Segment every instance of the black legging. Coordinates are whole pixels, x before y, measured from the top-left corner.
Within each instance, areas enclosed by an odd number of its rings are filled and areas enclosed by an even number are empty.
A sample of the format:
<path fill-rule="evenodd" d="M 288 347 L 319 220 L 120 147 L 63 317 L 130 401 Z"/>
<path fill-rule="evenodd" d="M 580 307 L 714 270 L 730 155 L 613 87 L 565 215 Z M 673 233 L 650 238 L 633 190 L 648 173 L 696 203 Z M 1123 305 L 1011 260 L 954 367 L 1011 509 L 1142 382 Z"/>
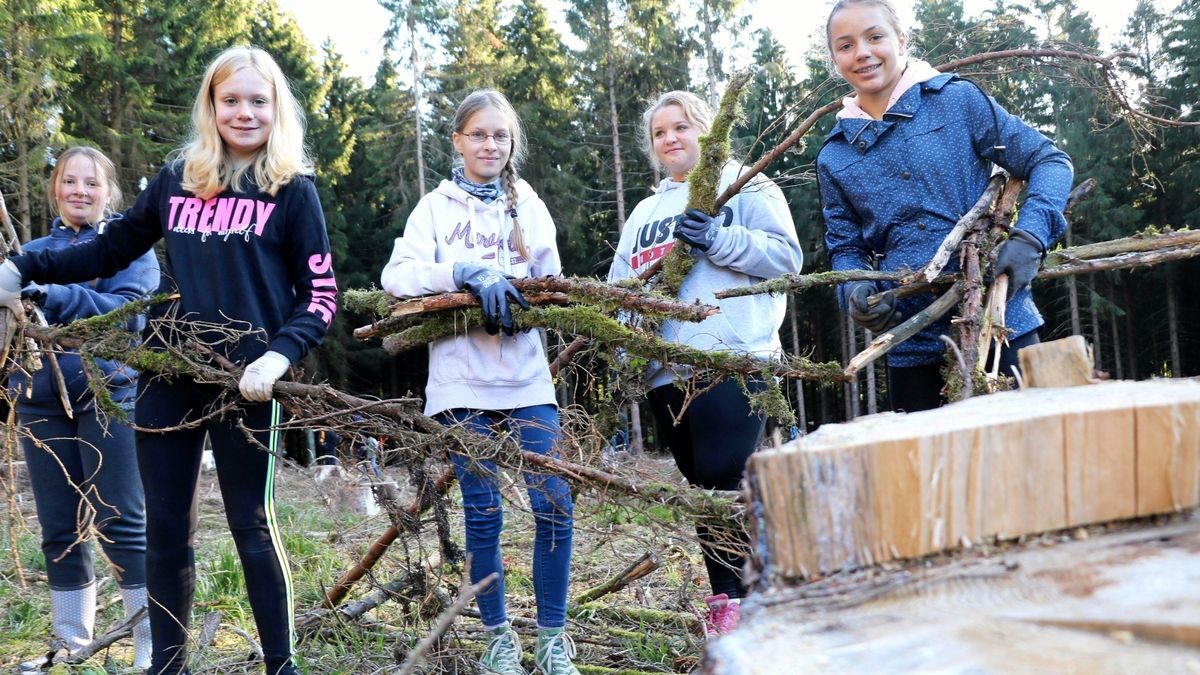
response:
<path fill-rule="evenodd" d="M 673 385 L 660 386 L 649 392 L 648 399 L 655 417 L 658 438 L 672 453 L 678 467 L 689 483 L 706 489 L 737 490 L 742 477 L 747 460 L 757 447 L 764 431 L 766 415 L 751 411 L 749 400 L 736 380 L 726 380 L 691 401 L 677 426 L 673 422 L 685 399 L 684 392 Z M 732 599 L 746 595 L 739 573 L 747 559 L 725 549 L 730 544 L 749 545 L 744 530 L 736 534 L 737 542 L 721 541 L 729 536 L 716 537 L 705 524 L 696 525 L 713 594 L 725 593 Z M 754 394 L 766 389 L 762 381 L 747 381 L 747 388 Z"/>
<path fill-rule="evenodd" d="M 147 526 L 147 584 L 153 648 L 151 675 L 172 675 L 185 672 L 187 631 L 195 590 L 194 538 L 197 516 L 197 482 L 205 432 L 210 436 L 226 517 L 243 568 L 248 596 L 263 648 L 267 673 L 292 672 L 291 656 L 293 641 L 291 581 L 274 511 L 274 469 L 276 456 L 251 443 L 237 424 L 253 430 L 255 439 L 267 448 L 278 451 L 278 403 L 252 405 L 193 427 L 162 433 L 137 432 L 138 465 L 145 489 Z M 145 428 L 171 428 L 206 415 L 220 390 L 212 385 L 144 376 L 140 382 L 136 414 L 139 425 Z"/>
<path fill-rule="evenodd" d="M 936 408 L 946 403 L 946 398 L 941 394 L 945 383 L 941 373 L 942 365 L 930 365 L 910 367 L 887 367 L 889 403 L 891 410 L 899 412 L 914 412 Z M 1012 376 L 1014 368 L 1019 364 L 1017 353 L 1021 348 L 1039 343 L 1039 337 L 1036 329 L 1017 338 L 1010 340 L 1009 344 L 1001 349 L 1000 358 L 1000 371 L 1003 375 Z M 989 350 L 988 365 L 993 356 Z"/>

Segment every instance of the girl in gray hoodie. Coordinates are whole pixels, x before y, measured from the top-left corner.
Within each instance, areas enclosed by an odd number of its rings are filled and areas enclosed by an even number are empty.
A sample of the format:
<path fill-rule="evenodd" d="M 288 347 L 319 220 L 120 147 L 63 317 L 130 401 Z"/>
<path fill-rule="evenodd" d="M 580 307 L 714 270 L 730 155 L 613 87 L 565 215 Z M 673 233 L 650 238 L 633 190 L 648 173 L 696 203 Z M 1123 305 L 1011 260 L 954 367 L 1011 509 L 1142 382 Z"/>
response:
<path fill-rule="evenodd" d="M 715 300 L 714 292 L 800 271 L 803 257 L 789 208 L 779 188 L 766 177 L 756 176 L 713 217 L 693 209 L 684 213 L 688 198 L 687 175 L 700 159 L 698 137 L 709 130 L 712 113 L 700 99 L 689 92 L 675 91 L 661 95 L 644 113 L 647 153 L 668 175 L 652 195 L 638 204 L 625 224 L 609 274 L 610 282 L 635 276 L 666 254 L 679 238 L 690 245 L 697 262 L 679 290 L 680 300 L 717 305 L 721 311 L 699 323 L 664 321 L 660 329 L 661 338 L 701 350 L 738 352 L 766 359 L 782 351 L 778 330 L 786 310 L 786 297 L 774 294 Z M 691 484 L 710 489 L 737 489 L 748 457 L 756 448 L 765 426 L 765 415 L 751 410 L 748 393 L 735 380 L 725 380 L 684 404 L 685 392 L 675 384 L 688 381 L 694 374 L 689 367 L 666 363 L 651 363 L 645 375 L 659 435 L 673 455 L 680 470 Z M 707 625 L 710 636 L 735 628 L 740 613 L 739 600 L 745 593 L 738 574 L 745 558 L 730 553 L 703 524 L 697 527 L 712 588 Z M 723 189 L 739 177 L 740 167 L 732 161 L 725 166 L 718 189 Z M 749 394 L 764 390 L 765 382 L 747 380 Z M 704 374 L 699 372 L 700 389 L 705 389 Z"/>

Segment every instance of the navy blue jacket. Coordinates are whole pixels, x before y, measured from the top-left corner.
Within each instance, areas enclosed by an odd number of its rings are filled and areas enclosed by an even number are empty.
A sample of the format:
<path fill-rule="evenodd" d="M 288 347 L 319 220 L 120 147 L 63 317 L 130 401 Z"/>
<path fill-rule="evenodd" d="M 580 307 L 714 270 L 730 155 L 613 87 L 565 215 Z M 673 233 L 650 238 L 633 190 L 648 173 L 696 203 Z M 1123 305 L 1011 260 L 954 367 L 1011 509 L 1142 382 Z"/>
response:
<path fill-rule="evenodd" d="M 1033 234 L 1047 249 L 1064 234 L 1066 225 L 1063 213 L 1073 177 L 1071 160 L 1051 140 L 999 106 L 972 84 L 944 73 L 909 88 L 879 120 L 840 118 L 818 154 L 817 167 L 826 231 L 825 241 L 833 270 L 879 269 L 884 271 L 917 270 L 931 259 L 946 235 L 983 193 L 995 163 L 1017 178 L 1029 181 L 1016 226 Z M 888 365 L 902 367 L 942 363 L 945 346 L 937 336 L 950 333 L 949 315 L 888 352 Z M 1028 288 L 1018 291 L 1006 306 L 1006 322 L 1016 338 L 1038 328 L 1043 322 Z M 899 307 L 906 318 L 927 307 L 935 298 L 928 294 L 900 300 Z M 958 270 L 958 258 L 953 258 L 946 271 Z M 842 309 L 846 309 L 844 288 L 838 290 Z M 880 283 L 882 290 L 895 285 Z"/>
<path fill-rule="evenodd" d="M 337 292 L 324 218 L 312 177 L 296 176 L 273 197 L 256 189 L 239 192 L 230 189 L 204 201 L 181 187 L 182 165 L 177 162 L 165 166 L 118 221 L 88 244 L 59 251 L 40 251 L 13 258 L 25 281 L 70 282 L 111 275 L 138 259 L 160 239 L 165 239 L 167 275 L 180 293 L 180 316 L 193 323 L 207 323 L 250 332 L 238 341 L 223 341 L 219 331 L 202 332 L 199 339 L 236 362 L 251 362 L 270 348 L 295 363 L 322 340 L 337 309 Z"/>
<path fill-rule="evenodd" d="M 41 309 L 50 324 L 65 324 L 75 320 L 105 314 L 131 301 L 141 299 L 158 287 L 160 279 L 159 265 L 153 251 L 148 251 L 136 259 L 126 268 L 111 276 L 68 285 L 50 284 L 40 286 L 46 297 Z M 27 379 L 23 371 L 16 370 L 10 378 L 9 386 L 18 403 L 18 410 L 25 414 L 64 414 L 49 363 L 44 362 L 42 369 L 34 373 L 26 397 Z M 82 245 L 96 238 L 98 230 L 87 224 L 77 232 L 56 218 L 49 235 L 31 241 L 24 246 L 25 254 L 59 250 Z M 78 353 L 73 350 L 57 355 L 74 413 L 80 413 L 92 408 L 92 398 Z M 96 359 L 107 380 L 107 386 L 114 401 L 120 404 L 132 405 L 138 372 L 120 362 Z M 146 323 L 144 317 L 137 317 L 126 326 L 131 331 L 140 332 Z M 99 227 L 102 231 L 107 224 L 101 223 Z"/>

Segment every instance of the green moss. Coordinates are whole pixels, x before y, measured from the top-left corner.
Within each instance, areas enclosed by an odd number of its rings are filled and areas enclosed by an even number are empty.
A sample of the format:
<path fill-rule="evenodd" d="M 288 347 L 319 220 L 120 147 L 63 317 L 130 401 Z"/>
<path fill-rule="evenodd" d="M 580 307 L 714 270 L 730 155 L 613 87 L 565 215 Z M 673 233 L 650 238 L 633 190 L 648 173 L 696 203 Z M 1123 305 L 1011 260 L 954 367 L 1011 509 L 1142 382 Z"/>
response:
<path fill-rule="evenodd" d="M 366 289 L 349 289 L 342 292 L 341 297 L 341 304 L 344 309 L 352 313 L 378 317 L 386 317 L 390 315 L 392 305 L 398 302 L 396 298 L 379 289 L 373 287 Z"/>

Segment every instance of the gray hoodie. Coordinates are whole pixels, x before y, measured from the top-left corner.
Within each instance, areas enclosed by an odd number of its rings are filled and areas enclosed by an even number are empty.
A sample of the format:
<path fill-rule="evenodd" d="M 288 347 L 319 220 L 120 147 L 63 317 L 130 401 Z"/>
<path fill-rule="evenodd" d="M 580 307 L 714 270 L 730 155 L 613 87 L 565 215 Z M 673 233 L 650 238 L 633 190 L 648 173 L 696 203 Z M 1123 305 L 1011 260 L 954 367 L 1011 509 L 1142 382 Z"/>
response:
<path fill-rule="evenodd" d="M 399 299 L 459 290 L 453 280 L 453 265 L 457 262 L 474 263 L 518 278 L 552 276 L 562 273 L 554 225 L 546 206 L 523 179 L 516 184 L 518 218 L 530 260 L 519 254 L 512 240 L 513 220 L 507 216 L 508 205 L 506 194 L 487 205 L 450 181 L 443 181 L 438 188 L 421 199 L 409 218 L 402 236 L 396 239 L 393 252 L 380 277 L 383 289 Z M 540 404 L 557 404 L 544 349 L 542 331 L 518 332 L 515 336 L 489 335 L 481 327 L 431 343 L 425 414 L 430 415 L 456 408 L 479 410 L 508 410 Z"/>
<path fill-rule="evenodd" d="M 803 258 L 792 217 L 781 191 L 772 181 L 760 175 L 753 179 L 720 210 L 721 229 L 707 254 L 696 251 L 697 261 L 680 290 L 680 300 L 717 305 L 721 311 L 700 323 L 665 321 L 659 333 L 664 339 L 702 350 L 739 352 L 766 359 L 782 351 L 778 331 L 786 310 L 786 297 L 780 294 L 764 294 L 717 301 L 713 296 L 718 291 L 747 285 L 789 273 L 800 273 Z M 688 184 L 668 179 L 663 180 L 656 193 L 638 204 L 625 224 L 608 277 L 610 282 L 636 276 L 675 246 L 674 227 L 687 204 Z M 686 368 L 655 363 L 645 373 L 651 389 L 690 374 Z M 720 191 L 737 179 L 743 168 L 731 161 L 723 168 Z"/>

